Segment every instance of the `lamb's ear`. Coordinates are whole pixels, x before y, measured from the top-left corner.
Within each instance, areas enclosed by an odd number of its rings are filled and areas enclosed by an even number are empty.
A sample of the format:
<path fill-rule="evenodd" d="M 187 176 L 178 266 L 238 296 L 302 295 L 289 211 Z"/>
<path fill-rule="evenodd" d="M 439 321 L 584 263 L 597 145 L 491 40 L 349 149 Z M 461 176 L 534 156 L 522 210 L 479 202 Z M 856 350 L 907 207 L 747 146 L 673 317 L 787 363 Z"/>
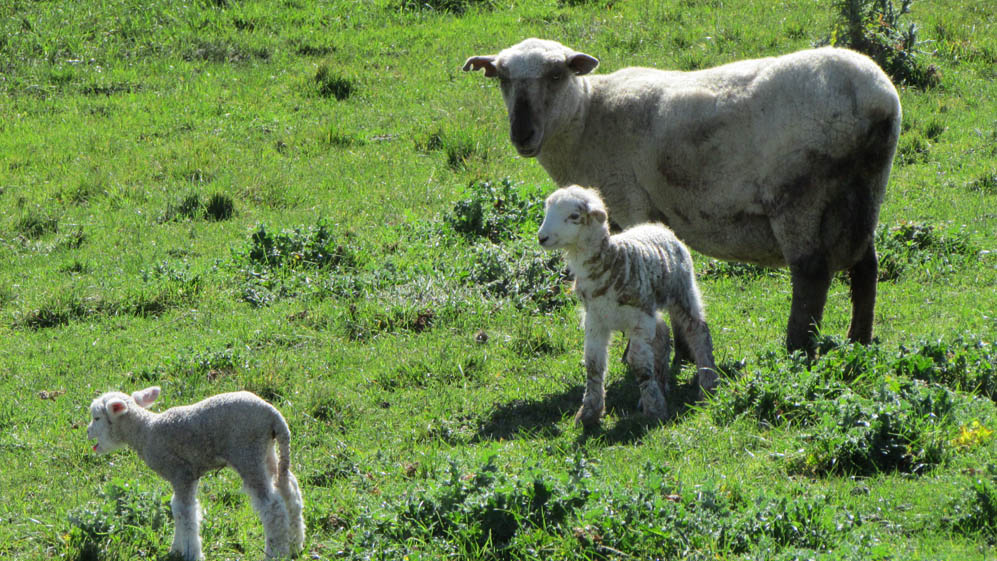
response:
<path fill-rule="evenodd" d="M 596 69 L 599 63 L 598 59 L 583 53 L 574 53 L 567 58 L 567 67 L 577 75 L 582 75 L 587 74 Z"/>
<path fill-rule="evenodd" d="M 128 409 L 128 405 L 124 400 L 117 398 L 111 398 L 106 404 L 106 410 L 109 417 L 113 418 L 117 418 L 126 413 Z"/>
<path fill-rule="evenodd" d="M 143 408 L 147 408 L 160 396 L 160 387 L 154 386 L 141 390 L 137 391 L 132 394 L 133 399 L 137 405 Z"/>
<path fill-rule="evenodd" d="M 495 56 L 493 55 L 489 55 L 487 56 L 475 56 L 468 58 L 463 67 L 463 71 L 468 71 L 484 69 L 485 75 L 487 77 L 493 77 L 497 76 L 497 70 L 494 64 Z"/>
<path fill-rule="evenodd" d="M 593 218 L 597 223 L 605 223 L 607 219 L 607 214 L 605 210 L 600 208 L 596 208 L 589 211 L 589 216 Z"/>

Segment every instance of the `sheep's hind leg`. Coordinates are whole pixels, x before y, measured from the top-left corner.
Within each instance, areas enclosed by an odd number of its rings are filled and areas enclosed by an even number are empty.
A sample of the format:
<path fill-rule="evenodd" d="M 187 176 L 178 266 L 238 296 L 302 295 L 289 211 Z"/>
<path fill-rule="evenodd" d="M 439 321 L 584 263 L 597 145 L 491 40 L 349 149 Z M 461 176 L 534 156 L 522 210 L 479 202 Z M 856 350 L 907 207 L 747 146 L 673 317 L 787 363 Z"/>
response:
<path fill-rule="evenodd" d="M 786 344 L 787 350 L 791 353 L 797 350 L 804 350 L 811 358 L 814 353 L 815 338 L 820 327 L 832 276 L 824 256 L 818 254 L 792 262 L 790 266 L 792 287 L 792 299 L 790 315 L 787 327 Z"/>
<path fill-rule="evenodd" d="M 196 497 L 198 482 L 195 480 L 173 483 L 174 494 L 170 502 L 175 525 L 175 533 L 170 553 L 177 555 L 187 561 L 201 561 L 203 557 L 199 533 L 200 519 L 199 505 Z"/>
<path fill-rule="evenodd" d="M 601 327 L 586 325 L 584 348 L 586 376 L 586 387 L 581 407 L 575 416 L 575 423 L 589 427 L 597 425 L 604 413 L 605 405 L 605 395 L 604 380 L 608 365 L 608 346 L 611 332 Z"/>
<path fill-rule="evenodd" d="M 848 335 L 849 340 L 863 344 L 869 344 L 872 340 L 874 313 L 878 275 L 878 260 L 874 245 L 871 241 L 868 248 L 861 259 L 848 270 L 851 283 L 852 317 Z"/>

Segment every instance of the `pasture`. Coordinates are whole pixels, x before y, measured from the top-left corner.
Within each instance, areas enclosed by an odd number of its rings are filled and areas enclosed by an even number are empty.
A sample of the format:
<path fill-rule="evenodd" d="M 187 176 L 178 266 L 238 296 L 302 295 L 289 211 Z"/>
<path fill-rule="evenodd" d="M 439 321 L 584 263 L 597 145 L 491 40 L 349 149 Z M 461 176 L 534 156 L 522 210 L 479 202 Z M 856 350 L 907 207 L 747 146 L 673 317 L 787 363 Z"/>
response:
<path fill-rule="evenodd" d="M 601 59 L 599 73 L 633 65 L 692 70 L 744 58 L 785 53 L 829 40 L 837 13 L 834 2 L 741 0 L 344 0 L 104 0 L 89 2 L 6 0 L 0 8 L 0 553 L 4 559 L 130 560 L 170 558 L 169 487 L 128 450 L 97 457 L 86 437 L 89 402 L 103 391 L 163 387 L 158 410 L 245 388 L 274 403 L 291 426 L 292 468 L 301 482 L 307 529 L 304 559 L 990 559 L 997 535 L 997 14 L 979 0 L 917 0 L 902 21 L 917 24 L 918 61 L 938 78 L 933 86 L 898 85 L 904 110 L 903 132 L 879 222 L 880 279 L 873 346 L 859 348 L 843 342 L 850 311 L 846 277 L 832 283 L 816 361 L 785 354 L 783 340 L 790 299 L 789 274 L 693 255 L 722 374 L 715 396 L 696 403 L 687 364 L 668 403 L 675 416 L 662 425 L 645 423 L 636 409 L 638 389 L 620 359 L 626 341 L 613 339 L 605 417 L 599 429 L 583 431 L 572 424 L 584 383 L 579 306 L 565 282 L 560 256 L 542 252 L 534 238 L 552 182 L 536 161 L 515 156 L 497 84 L 459 69 L 469 55 L 493 53 L 528 36 L 551 38 Z M 201 482 L 204 552 L 212 560 L 262 558 L 263 532 L 235 473 L 224 469 Z"/>

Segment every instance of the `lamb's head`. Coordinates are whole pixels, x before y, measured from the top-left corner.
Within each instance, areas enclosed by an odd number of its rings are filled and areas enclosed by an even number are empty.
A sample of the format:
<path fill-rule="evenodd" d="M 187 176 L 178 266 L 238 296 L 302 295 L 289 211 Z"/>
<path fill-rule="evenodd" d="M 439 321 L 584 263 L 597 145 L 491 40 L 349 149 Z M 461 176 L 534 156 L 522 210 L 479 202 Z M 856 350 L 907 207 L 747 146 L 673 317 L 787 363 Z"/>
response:
<path fill-rule="evenodd" d="M 546 250 L 560 249 L 572 250 L 593 245 L 600 239 L 609 236 L 608 217 L 606 208 L 602 199 L 597 191 L 574 185 L 557 190 L 546 199 L 544 220 L 538 232 L 538 242 Z"/>
<path fill-rule="evenodd" d="M 88 438 L 98 440 L 92 449 L 99 454 L 106 454 L 118 449 L 125 444 L 121 430 L 121 422 L 127 415 L 148 407 L 157 399 L 160 393 L 160 388 L 154 386 L 135 392 L 130 396 L 120 392 L 107 392 L 93 400 L 90 407 L 91 419 L 87 429 Z"/>
<path fill-rule="evenodd" d="M 592 56 L 574 51 L 554 41 L 531 38 L 525 40 L 494 55 L 469 57 L 463 67 L 464 71 L 484 69 L 486 77 L 497 77 L 508 112 L 511 142 L 522 156 L 532 157 L 539 155 L 545 139 L 571 118 L 580 97 L 579 76 L 589 73 L 598 66 L 598 60 Z"/>

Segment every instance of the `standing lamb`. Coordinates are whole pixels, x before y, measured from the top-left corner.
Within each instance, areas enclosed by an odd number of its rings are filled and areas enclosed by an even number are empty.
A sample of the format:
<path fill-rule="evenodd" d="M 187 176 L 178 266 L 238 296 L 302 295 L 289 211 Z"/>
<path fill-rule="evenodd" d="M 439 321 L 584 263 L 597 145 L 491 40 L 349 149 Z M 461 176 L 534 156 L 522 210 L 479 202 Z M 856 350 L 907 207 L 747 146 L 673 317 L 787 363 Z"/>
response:
<path fill-rule="evenodd" d="M 250 392 L 227 393 L 214 396 L 192 405 L 171 408 L 159 414 L 146 410 L 160 395 L 160 387 L 151 387 L 129 395 L 118 392 L 105 393 L 93 401 L 90 407 L 92 419 L 87 430 L 88 438 L 98 440 L 93 450 L 100 454 L 110 453 L 126 444 L 135 450 L 147 465 L 172 484 L 174 493 L 171 502 L 176 527 L 171 552 L 187 560 L 203 560 L 199 531 L 200 515 L 196 493 L 200 477 L 207 472 L 230 466 L 238 472 L 263 524 L 266 538 L 265 553 L 267 557 L 284 557 L 301 552 L 305 530 L 302 515 L 303 503 L 297 481 L 290 469 L 290 433 L 285 420 L 276 408 Z M 275 451 L 274 440 L 280 448 L 279 464 Z"/>
<path fill-rule="evenodd" d="M 546 199 L 544 219 L 538 233 L 538 241 L 545 250 L 563 249 L 569 268 L 575 277 L 575 290 L 585 306 L 585 336 L 584 351 L 587 380 L 583 403 L 575 418 L 577 422 L 588 426 L 597 424 L 604 411 L 608 342 L 613 331 L 622 330 L 631 338 L 626 357 L 640 386 L 640 404 L 645 414 L 661 420 L 668 415 L 664 396 L 669 390 L 668 356 L 669 348 L 668 326 L 660 319 L 659 310 L 663 308 L 669 312 L 673 327 L 689 342 L 696 361 L 700 391 L 713 389 L 717 379 L 712 351 L 712 343 L 688 250 L 668 229 L 659 224 L 640 225 L 610 236 L 607 211 L 597 191 L 576 186 L 558 189 Z"/>
<path fill-rule="evenodd" d="M 742 61 L 694 72 L 663 71 L 649 68 L 625 68 L 609 75 L 585 76 L 597 67 L 598 59 L 551 41 L 528 39 L 495 55 L 469 57 L 463 70 L 484 69 L 486 77 L 497 77 L 509 115 L 511 143 L 523 157 L 535 157 L 558 185 L 598 185 L 619 227 L 661 220 L 694 249 L 717 258 L 790 268 L 793 291 L 786 340 L 788 350 L 813 349 L 812 336 L 820 325 L 832 274 L 847 269 L 851 282 L 852 315 L 848 338 L 863 343 L 871 342 L 878 265 L 873 238 L 900 131 L 901 110 L 897 92 L 887 76 L 870 58 L 852 51 L 835 48 L 810 49 L 778 57 Z"/>

